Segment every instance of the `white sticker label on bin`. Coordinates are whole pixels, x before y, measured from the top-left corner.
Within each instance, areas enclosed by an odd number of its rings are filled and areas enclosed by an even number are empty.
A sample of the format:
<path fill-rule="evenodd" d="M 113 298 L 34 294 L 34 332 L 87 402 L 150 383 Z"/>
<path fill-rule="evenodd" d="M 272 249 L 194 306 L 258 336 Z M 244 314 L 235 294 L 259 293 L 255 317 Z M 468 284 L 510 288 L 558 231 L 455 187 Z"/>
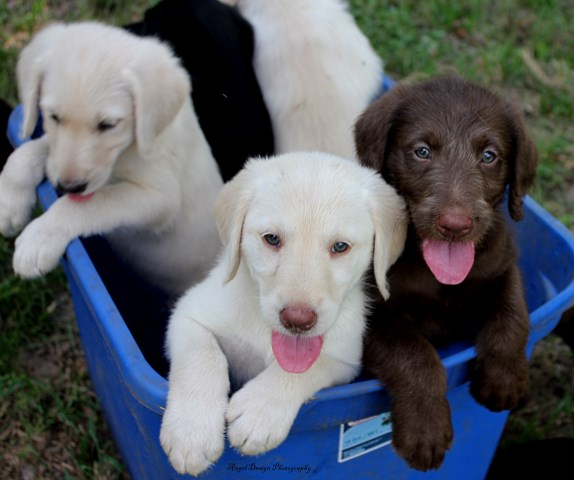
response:
<path fill-rule="evenodd" d="M 340 425 L 340 434 L 338 456 L 338 462 L 342 463 L 372 451 L 390 444 L 392 431 L 391 421 L 389 411 L 376 416 Z"/>

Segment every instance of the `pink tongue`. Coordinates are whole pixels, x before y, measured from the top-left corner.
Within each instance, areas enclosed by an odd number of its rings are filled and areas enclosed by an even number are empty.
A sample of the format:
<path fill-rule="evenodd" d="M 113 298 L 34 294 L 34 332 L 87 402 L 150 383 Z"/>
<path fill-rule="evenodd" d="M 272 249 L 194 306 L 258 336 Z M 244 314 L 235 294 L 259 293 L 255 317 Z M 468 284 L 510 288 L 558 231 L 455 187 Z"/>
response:
<path fill-rule="evenodd" d="M 458 243 L 430 240 L 426 239 L 423 243 L 423 254 L 425 261 L 437 280 L 443 284 L 454 285 L 461 283 L 467 276 L 474 263 L 474 242 Z"/>
<path fill-rule="evenodd" d="M 292 335 L 284 335 L 274 331 L 272 333 L 272 346 L 273 352 L 279 364 L 283 370 L 292 373 L 302 373 L 308 370 L 312 366 L 319 356 L 322 348 L 323 340 L 323 336 L 308 337 L 304 337 Z"/>
<path fill-rule="evenodd" d="M 88 194 L 84 194 L 86 195 L 80 194 L 68 194 L 68 197 L 73 201 L 80 203 L 86 202 L 91 199 L 94 194 L 95 193 L 92 193 Z"/>

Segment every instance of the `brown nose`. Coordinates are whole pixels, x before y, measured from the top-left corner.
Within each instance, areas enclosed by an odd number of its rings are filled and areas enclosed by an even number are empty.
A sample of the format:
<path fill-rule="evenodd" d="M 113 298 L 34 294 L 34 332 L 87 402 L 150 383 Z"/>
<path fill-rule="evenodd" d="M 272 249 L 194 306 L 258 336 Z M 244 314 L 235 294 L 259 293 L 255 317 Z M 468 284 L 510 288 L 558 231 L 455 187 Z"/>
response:
<path fill-rule="evenodd" d="M 444 211 L 439 217 L 437 227 L 441 234 L 450 238 L 460 238 L 470 233 L 474 227 L 473 219 L 464 213 L 457 211 Z"/>
<path fill-rule="evenodd" d="M 307 331 L 314 327 L 317 321 L 317 313 L 312 309 L 305 306 L 286 306 L 279 314 L 281 323 L 284 327 L 294 333 Z"/>

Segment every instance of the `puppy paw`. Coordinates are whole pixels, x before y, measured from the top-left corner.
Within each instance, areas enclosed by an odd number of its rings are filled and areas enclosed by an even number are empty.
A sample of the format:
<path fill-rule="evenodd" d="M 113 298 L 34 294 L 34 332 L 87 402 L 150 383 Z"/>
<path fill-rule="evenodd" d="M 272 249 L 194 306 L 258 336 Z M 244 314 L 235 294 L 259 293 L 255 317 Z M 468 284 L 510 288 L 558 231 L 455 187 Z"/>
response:
<path fill-rule="evenodd" d="M 446 453 L 451 447 L 453 439 L 453 432 L 449 406 L 446 398 L 431 400 L 429 399 L 425 406 L 404 405 L 402 409 L 394 409 L 391 414 L 393 423 L 392 445 L 397 454 L 405 460 L 411 468 L 423 471 L 439 468 L 443 461 Z"/>
<path fill-rule="evenodd" d="M 496 361 L 496 359 L 478 362 L 470 385 L 470 392 L 476 401 L 490 410 L 496 412 L 504 410 L 509 410 L 515 407 L 528 388 L 528 364 L 525 356 L 521 356 L 511 361 Z"/>
<path fill-rule="evenodd" d="M 31 217 L 31 213 L 36 203 L 36 196 L 34 191 L 17 190 L 4 188 L 0 189 L 0 234 L 7 237 L 12 237 L 17 235 L 30 221 Z"/>
<path fill-rule="evenodd" d="M 69 240 L 62 232 L 60 227 L 51 225 L 41 216 L 27 226 L 16 240 L 15 245 L 15 251 L 13 259 L 13 268 L 16 274 L 24 278 L 33 278 L 38 277 L 54 269 L 64 253 Z"/>
<path fill-rule="evenodd" d="M 160 433 L 160 442 L 174 469 L 181 474 L 188 473 L 197 476 L 212 466 L 222 455 L 224 448 L 224 435 L 225 421 L 223 412 L 218 413 L 211 411 L 210 407 L 200 410 L 191 406 L 191 402 L 182 409 L 167 408 L 163 417 Z"/>
<path fill-rule="evenodd" d="M 271 391 L 268 385 L 260 385 L 255 378 L 234 394 L 230 401 L 227 413 L 228 428 L 227 433 L 230 444 L 246 455 L 255 455 L 263 453 L 276 447 L 284 441 L 288 434 L 299 409 L 300 405 L 288 401 L 288 395 L 284 396 L 283 392 Z"/>

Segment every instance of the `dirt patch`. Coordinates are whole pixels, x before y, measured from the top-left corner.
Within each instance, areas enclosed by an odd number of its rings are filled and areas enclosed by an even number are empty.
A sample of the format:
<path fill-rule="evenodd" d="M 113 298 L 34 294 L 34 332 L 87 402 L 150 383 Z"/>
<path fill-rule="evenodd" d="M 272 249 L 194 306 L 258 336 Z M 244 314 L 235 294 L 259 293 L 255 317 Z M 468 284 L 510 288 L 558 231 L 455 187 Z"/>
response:
<path fill-rule="evenodd" d="M 0 440 L 2 447 L 0 458 L 0 469 L 3 478 L 29 480 L 65 478 L 86 479 L 128 479 L 104 421 L 95 395 L 92 391 L 71 302 L 67 293 L 63 293 L 56 303 L 54 314 L 54 331 L 46 338 L 34 344 L 26 345 L 18 356 L 14 376 L 11 380 L 12 389 L 0 404 Z"/>
<path fill-rule="evenodd" d="M 517 443 L 540 438 L 574 437 L 574 353 L 558 336 L 551 334 L 536 345 L 530 363 L 530 381 L 528 393 L 518 408 L 514 410 L 511 414 L 501 441 L 503 446 L 512 443 Z"/>

